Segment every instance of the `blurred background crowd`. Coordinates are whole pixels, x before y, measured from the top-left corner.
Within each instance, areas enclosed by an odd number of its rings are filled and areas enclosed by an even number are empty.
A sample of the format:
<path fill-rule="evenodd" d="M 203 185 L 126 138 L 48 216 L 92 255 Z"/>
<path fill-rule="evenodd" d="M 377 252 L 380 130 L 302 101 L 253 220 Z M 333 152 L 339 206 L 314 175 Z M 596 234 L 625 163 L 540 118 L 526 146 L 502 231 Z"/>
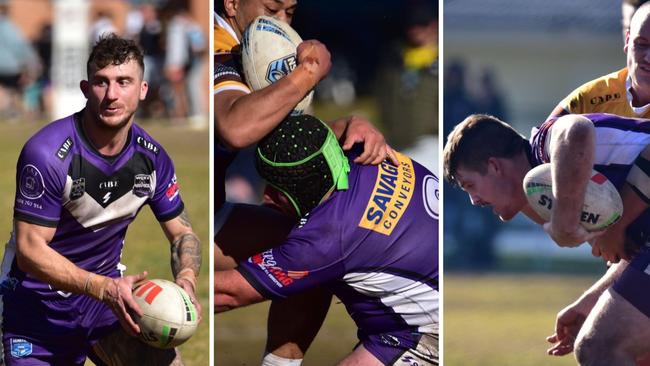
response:
<path fill-rule="evenodd" d="M 149 93 L 139 112 L 139 118 L 167 118 L 176 124 L 187 123 L 197 127 L 207 127 L 209 44 L 209 4 L 204 0 L 80 0 L 87 8 L 87 49 L 104 33 L 113 33 L 133 39 L 143 48 L 145 55 L 145 78 L 149 83 Z M 57 47 L 53 39 L 58 27 L 64 25 L 56 22 L 57 0 L 0 0 L 0 64 L 0 121 L 11 121 L 55 118 L 56 101 L 52 66 Z M 80 80 L 69 81 L 76 83 Z"/>

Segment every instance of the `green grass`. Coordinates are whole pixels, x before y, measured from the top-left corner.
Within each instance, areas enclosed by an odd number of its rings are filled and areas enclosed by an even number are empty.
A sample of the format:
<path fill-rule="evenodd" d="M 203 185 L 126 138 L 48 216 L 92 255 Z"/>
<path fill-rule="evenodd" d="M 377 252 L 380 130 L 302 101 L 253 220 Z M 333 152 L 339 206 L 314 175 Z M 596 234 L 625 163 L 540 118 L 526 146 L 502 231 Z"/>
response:
<path fill-rule="evenodd" d="M 553 332 L 557 312 L 573 301 L 594 282 L 598 275 L 563 276 L 559 275 L 499 275 L 491 274 L 463 275 L 455 273 L 446 273 L 444 279 L 444 366 L 466 366 L 470 365 L 493 366 L 554 366 L 577 365 L 573 356 L 553 357 L 545 354 L 549 344 L 544 339 Z"/>
<path fill-rule="evenodd" d="M 214 343 L 215 361 L 215 366 L 247 366 L 259 365 L 262 358 L 266 337 L 266 319 L 270 302 L 267 302 L 215 315 L 215 339 Z M 357 342 L 356 333 L 356 327 L 347 313 L 343 305 L 335 298 L 332 303 L 325 322 L 305 357 L 303 365 L 314 366 L 330 366 L 339 361 L 352 351 Z"/>
<path fill-rule="evenodd" d="M 145 129 L 164 146 L 174 161 L 183 199 L 195 231 L 202 241 L 203 253 L 203 265 L 199 280 L 199 296 L 203 309 L 203 320 L 196 333 L 181 349 L 186 365 L 207 365 L 209 361 L 209 293 L 208 286 L 209 264 L 209 246 L 212 241 L 208 239 L 209 223 L 209 137 L 207 131 L 194 131 L 181 127 L 171 127 L 163 123 L 150 122 L 144 125 Z M 149 208 L 144 208 L 130 228 L 127 235 L 123 257 L 123 263 L 127 265 L 127 274 L 133 274 L 145 270 L 149 271 L 149 278 L 160 278 L 171 279 L 170 260 L 170 246 Z M 11 221 L 15 188 L 15 166 L 21 147 L 30 136 L 44 124 L 41 123 L 26 122 L 13 124 L 0 123 L 0 170 L 4 173 L 0 177 L 0 208 L 4 214 L 0 216 L 0 230 L 4 231 L 8 237 L 11 230 Z"/>

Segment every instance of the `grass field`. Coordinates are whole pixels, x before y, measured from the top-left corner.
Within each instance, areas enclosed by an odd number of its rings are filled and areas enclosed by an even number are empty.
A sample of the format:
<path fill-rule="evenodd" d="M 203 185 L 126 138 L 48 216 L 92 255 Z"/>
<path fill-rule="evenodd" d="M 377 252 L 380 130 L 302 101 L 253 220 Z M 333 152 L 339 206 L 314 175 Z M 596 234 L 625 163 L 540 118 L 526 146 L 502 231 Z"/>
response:
<path fill-rule="evenodd" d="M 523 274 L 511 275 L 480 274 L 476 275 L 462 275 L 455 273 L 446 273 L 444 279 L 444 366 L 470 366 L 474 365 L 487 366 L 560 366 L 577 365 L 572 355 L 561 357 L 552 357 L 545 354 L 548 345 L 544 338 L 553 332 L 556 313 L 573 301 L 594 282 L 598 275 L 585 275 L 575 276 Z"/>
<path fill-rule="evenodd" d="M 208 298 L 209 246 L 211 242 L 208 238 L 209 224 L 209 136 L 207 131 L 194 131 L 181 127 L 170 127 L 163 123 L 150 123 L 144 124 L 145 129 L 164 146 L 174 161 L 183 199 L 195 231 L 199 236 L 203 244 L 203 266 L 199 281 L 199 295 L 203 310 L 203 320 L 196 335 L 180 348 L 187 366 L 209 364 L 209 302 Z M 127 235 L 122 261 L 128 266 L 127 275 L 145 270 L 149 271 L 149 278 L 162 278 L 171 279 L 169 244 L 150 210 L 146 207 L 131 226 Z M 15 173 L 16 161 L 22 146 L 28 137 L 41 127 L 41 123 L 26 122 L 0 125 L 0 173 L 0 213 L 0 230 L 9 238 L 15 188 Z"/>
<path fill-rule="evenodd" d="M 268 311 L 269 302 L 255 305 L 221 314 L 215 315 L 215 339 L 214 343 L 215 361 L 215 366 L 248 366 L 259 365 L 261 360 L 266 338 L 266 319 Z M 325 322 L 309 350 L 302 365 L 309 366 L 331 366 L 348 354 L 357 343 L 356 332 L 356 327 L 340 302 L 334 298 Z"/>

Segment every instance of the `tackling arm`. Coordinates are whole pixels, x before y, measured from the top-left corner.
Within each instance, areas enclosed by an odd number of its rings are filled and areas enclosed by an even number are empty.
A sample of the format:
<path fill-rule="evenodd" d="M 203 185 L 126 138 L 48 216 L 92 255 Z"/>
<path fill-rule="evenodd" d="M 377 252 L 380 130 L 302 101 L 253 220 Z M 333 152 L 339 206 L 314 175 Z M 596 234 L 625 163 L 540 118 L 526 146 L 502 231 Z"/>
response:
<path fill-rule="evenodd" d="M 263 301 L 266 299 L 260 293 L 251 286 L 237 270 L 229 270 L 225 271 L 219 271 L 215 272 L 214 293 L 215 313 L 222 312 Z"/>
<path fill-rule="evenodd" d="M 161 226 L 171 245 L 171 266 L 175 281 L 178 285 L 184 288 L 197 308 L 197 312 L 201 315 L 201 307 L 196 295 L 196 284 L 202 261 L 201 252 L 200 240 L 193 231 L 185 209 L 179 216 L 171 220 L 161 223 Z"/>
<path fill-rule="evenodd" d="M 366 119 L 358 116 L 348 116 L 329 122 L 328 124 L 342 145 L 343 150 L 348 150 L 352 148 L 355 143 L 364 143 L 364 148 L 363 153 L 354 160 L 355 163 L 377 165 L 387 158 L 395 165 L 399 165 L 399 161 L 390 146 L 386 144 L 384 136 Z"/>

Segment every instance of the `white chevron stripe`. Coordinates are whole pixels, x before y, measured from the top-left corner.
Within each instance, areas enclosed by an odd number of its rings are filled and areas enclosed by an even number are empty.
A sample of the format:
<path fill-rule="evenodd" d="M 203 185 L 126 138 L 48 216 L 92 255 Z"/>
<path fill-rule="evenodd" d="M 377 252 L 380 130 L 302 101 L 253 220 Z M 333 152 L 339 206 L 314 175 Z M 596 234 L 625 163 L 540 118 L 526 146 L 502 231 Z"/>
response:
<path fill-rule="evenodd" d="M 75 200 L 69 198 L 72 186 L 72 180 L 70 176 L 67 176 L 62 198 L 63 205 L 80 224 L 86 228 L 91 228 L 95 231 L 100 230 L 114 221 L 135 216 L 140 208 L 149 198 L 148 196 L 143 197 L 139 197 L 130 191 L 104 208 L 91 197 L 88 193 L 84 192 L 83 196 Z M 151 188 L 155 193 L 156 181 L 156 172 L 151 173 Z"/>
<path fill-rule="evenodd" d="M 379 298 L 384 305 L 391 308 L 404 319 L 407 324 L 418 327 L 419 331 L 427 333 L 437 330 L 439 318 L 438 312 L 439 306 L 439 292 L 421 282 L 387 273 L 375 272 L 365 273 L 350 273 L 345 275 L 343 279 L 350 286 L 363 295 Z"/>

